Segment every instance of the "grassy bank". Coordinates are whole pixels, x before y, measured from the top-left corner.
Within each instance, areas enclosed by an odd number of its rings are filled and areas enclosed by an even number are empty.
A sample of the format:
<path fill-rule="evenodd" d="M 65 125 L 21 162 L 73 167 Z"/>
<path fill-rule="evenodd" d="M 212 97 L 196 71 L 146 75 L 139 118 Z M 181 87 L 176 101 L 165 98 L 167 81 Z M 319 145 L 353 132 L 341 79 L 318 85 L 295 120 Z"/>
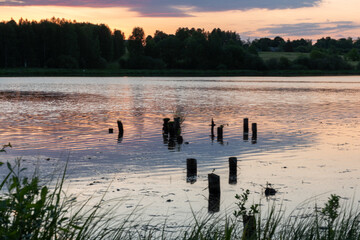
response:
<path fill-rule="evenodd" d="M 180 76 L 196 77 L 209 76 L 328 76 L 351 75 L 360 75 L 360 71 L 354 70 L 331 71 L 309 70 L 272 70 L 267 71 L 245 70 L 191 70 L 169 69 L 156 70 L 140 69 L 62 69 L 40 68 L 9 68 L 5 69 L 0 69 L 0 77 L 22 77 L 45 76 L 73 76 L 96 77 L 101 76 L 105 77 L 128 76 L 142 76 L 146 77 L 157 76 L 174 76 L 172 77 Z"/>

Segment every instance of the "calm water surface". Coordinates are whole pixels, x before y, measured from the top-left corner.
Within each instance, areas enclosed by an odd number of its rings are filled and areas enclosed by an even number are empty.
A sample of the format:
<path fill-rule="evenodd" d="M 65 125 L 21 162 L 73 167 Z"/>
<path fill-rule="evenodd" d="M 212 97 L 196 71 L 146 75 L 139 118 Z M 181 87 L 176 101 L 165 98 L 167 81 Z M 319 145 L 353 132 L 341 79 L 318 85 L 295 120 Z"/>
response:
<path fill-rule="evenodd" d="M 154 78 L 125 77 L 121 78 L 47 78 L 0 78 L 0 137 L 2 145 L 11 141 L 13 148 L 0 156 L 2 160 L 14 161 L 17 157 L 21 157 L 22 164 L 31 171 L 37 168 L 42 176 L 49 176 L 69 162 L 67 173 L 68 193 L 76 193 L 78 197 L 99 196 L 107 192 L 106 198 L 122 198 L 124 212 L 133 210 L 137 206 L 141 207 L 141 217 L 147 219 L 168 219 L 168 226 L 179 226 L 179 220 L 191 218 L 191 208 L 196 212 L 207 214 L 208 201 L 207 176 L 213 171 L 221 177 L 221 201 L 219 214 L 229 212 L 234 205 L 234 195 L 248 188 L 252 192 L 253 201 L 265 203 L 274 201 L 278 204 L 285 204 L 287 209 L 293 209 L 305 200 L 316 197 L 320 203 L 332 193 L 358 201 L 360 160 L 360 77 L 300 77 L 282 78 L 278 77 Z M 162 119 L 166 117 L 172 118 L 176 115 L 183 117 L 182 135 L 186 144 L 169 147 L 162 135 Z M 243 140 L 242 121 L 246 116 L 251 123 L 257 122 L 258 128 L 258 138 L 256 144 Z M 198 179 L 192 184 L 186 182 L 186 158 L 196 158 L 198 162 Z M 238 157 L 238 169 L 237 184 L 228 184 L 228 157 Z M 209 138 L 211 117 L 218 126 L 224 124 L 224 138 L 222 143 Z M 264 187 L 268 181 L 279 191 L 270 201 L 263 195 Z M 121 140 L 117 138 L 117 118 L 123 122 L 125 134 Z M 115 134 L 108 134 L 108 128 L 114 128 Z M 0 171 L 3 175 L 6 169 L 2 167 Z"/>

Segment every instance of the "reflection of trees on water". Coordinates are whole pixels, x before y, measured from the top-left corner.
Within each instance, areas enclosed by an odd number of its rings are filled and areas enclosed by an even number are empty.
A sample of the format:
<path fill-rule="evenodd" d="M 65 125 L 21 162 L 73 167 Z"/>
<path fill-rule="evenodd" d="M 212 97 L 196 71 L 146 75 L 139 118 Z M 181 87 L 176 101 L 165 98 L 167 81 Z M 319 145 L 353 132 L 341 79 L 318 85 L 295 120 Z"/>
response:
<path fill-rule="evenodd" d="M 75 101 L 73 102 L 82 101 L 88 101 L 95 98 L 98 100 L 103 100 L 106 98 L 99 95 L 84 93 L 73 93 L 57 92 L 35 91 L 12 91 L 8 90 L 10 91 L 0 91 L 0 100 L 3 101 L 29 101 L 40 102 L 63 101 Z"/>

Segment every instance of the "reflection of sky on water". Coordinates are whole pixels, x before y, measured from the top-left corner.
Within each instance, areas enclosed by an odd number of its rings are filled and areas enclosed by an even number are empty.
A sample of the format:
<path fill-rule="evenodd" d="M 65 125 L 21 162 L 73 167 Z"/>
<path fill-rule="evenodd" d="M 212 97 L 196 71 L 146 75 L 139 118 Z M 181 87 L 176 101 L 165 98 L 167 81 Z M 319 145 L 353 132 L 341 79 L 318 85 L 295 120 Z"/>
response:
<path fill-rule="evenodd" d="M 74 92 L 55 92 L 45 88 L 41 91 L 0 91 L 1 98 L 8 107 L 9 112 L 2 123 L 9 131 L 3 134 L 9 138 L 4 141 L 10 141 L 16 146 L 12 152 L 25 156 L 39 154 L 43 151 L 55 158 L 60 152 L 71 151 L 71 155 L 79 156 L 93 154 L 96 161 L 100 157 L 104 170 L 109 163 L 109 169 L 113 169 L 114 164 L 145 166 L 159 168 L 176 167 L 183 158 L 194 156 L 207 159 L 207 165 L 217 164 L 215 159 L 233 155 L 238 156 L 266 151 L 280 151 L 284 148 L 300 147 L 306 144 L 309 133 L 296 132 L 296 128 L 286 130 L 276 127 L 272 129 L 266 126 L 267 122 L 259 122 L 259 140 L 256 146 L 243 141 L 242 128 L 242 118 L 248 116 L 238 110 L 238 106 L 225 96 L 212 101 L 212 93 L 207 93 L 206 89 L 198 87 L 194 89 L 184 86 L 174 87 L 167 87 L 162 91 L 156 91 L 160 87 L 155 83 L 149 85 L 140 83 L 130 84 L 123 90 L 123 84 L 112 85 L 103 92 L 97 93 L 83 93 L 83 85 L 74 85 Z M 178 145 L 173 151 L 180 153 L 171 154 L 163 144 L 162 130 L 162 118 L 171 117 L 176 113 L 184 115 L 183 136 L 188 144 Z M 223 144 L 211 140 L 209 136 L 209 120 L 214 116 L 216 123 L 225 125 L 225 138 Z M 126 134 L 119 144 L 116 134 L 112 135 L 107 134 L 107 130 L 110 126 L 116 129 L 115 121 L 119 118 L 124 122 Z M 222 92 L 220 87 L 216 85 L 211 91 L 220 92 L 233 96 L 245 91 L 230 91 L 225 87 Z M 280 106 L 275 108 L 279 115 L 282 108 Z M 107 89 L 111 89 L 109 97 L 107 94 Z M 88 158 L 88 164 L 92 164 L 92 160 Z M 16 108 L 19 112 L 10 112 Z M 81 164 L 76 173 L 81 170 Z M 249 109 L 250 114 L 255 110 Z"/>
<path fill-rule="evenodd" d="M 250 188 L 260 194 L 263 185 L 268 181 L 277 185 L 280 191 L 279 198 L 298 203 L 305 198 L 328 191 L 352 192 L 360 179 L 355 176 L 359 168 L 357 163 L 360 147 L 358 141 L 360 134 L 359 119 L 360 79 L 356 77 L 244 78 L 0 78 L 0 99 L 2 107 L 0 118 L 0 138 L 3 143 L 11 142 L 14 147 L 0 157 L 6 160 L 12 160 L 17 156 L 21 156 L 25 165 L 32 166 L 35 162 L 46 172 L 54 166 L 69 159 L 68 174 L 74 185 L 80 184 L 76 178 L 91 180 L 114 173 L 118 176 L 114 188 L 120 188 L 117 184 L 136 193 L 133 203 L 144 197 L 155 202 L 172 191 L 184 204 L 181 211 L 188 206 L 187 199 L 179 197 L 182 193 L 191 198 L 194 207 L 207 206 L 202 201 L 208 173 L 214 169 L 222 178 L 222 200 L 229 203 L 239 188 Z M 184 116 L 183 133 L 185 143 L 170 150 L 163 140 L 161 132 L 163 117 L 173 117 L 176 113 Z M 243 141 L 242 120 L 245 116 L 258 124 L 258 144 Z M 239 160 L 238 185 L 227 185 L 227 158 L 235 155 Z M 199 180 L 191 186 L 185 183 L 186 158 L 197 158 Z M 212 117 L 218 125 L 224 125 L 224 144 L 210 140 L 210 122 Z M 121 119 L 124 125 L 125 134 L 120 143 L 117 138 L 116 119 Z M 148 196 L 154 186 L 161 187 L 161 191 Z M 152 205 L 152 211 L 158 211 L 162 203 Z M 108 134 L 108 128 L 115 128 L 115 134 Z M 91 185 L 90 189 L 99 190 Z"/>

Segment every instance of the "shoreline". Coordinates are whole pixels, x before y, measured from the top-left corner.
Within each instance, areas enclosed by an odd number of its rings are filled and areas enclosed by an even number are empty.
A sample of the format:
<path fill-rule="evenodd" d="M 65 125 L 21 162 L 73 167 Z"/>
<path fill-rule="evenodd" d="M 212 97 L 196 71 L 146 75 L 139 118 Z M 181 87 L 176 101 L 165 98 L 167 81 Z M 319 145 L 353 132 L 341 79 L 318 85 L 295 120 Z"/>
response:
<path fill-rule="evenodd" d="M 171 69 L 160 70 L 138 69 L 64 69 L 42 68 L 8 68 L 6 69 L 0 69 L 0 77 L 30 77 L 45 76 L 49 77 L 53 76 L 60 77 L 92 77 L 90 76 L 99 77 L 124 77 L 128 76 L 149 77 L 210 77 L 233 76 L 238 76 L 249 77 L 253 76 L 266 77 L 286 76 L 290 77 L 303 76 L 356 76 L 360 75 L 360 71 L 356 70 L 331 71 L 309 70 L 302 70 L 298 71 L 292 70 L 275 70 L 267 71 L 245 70 L 193 70 Z"/>

